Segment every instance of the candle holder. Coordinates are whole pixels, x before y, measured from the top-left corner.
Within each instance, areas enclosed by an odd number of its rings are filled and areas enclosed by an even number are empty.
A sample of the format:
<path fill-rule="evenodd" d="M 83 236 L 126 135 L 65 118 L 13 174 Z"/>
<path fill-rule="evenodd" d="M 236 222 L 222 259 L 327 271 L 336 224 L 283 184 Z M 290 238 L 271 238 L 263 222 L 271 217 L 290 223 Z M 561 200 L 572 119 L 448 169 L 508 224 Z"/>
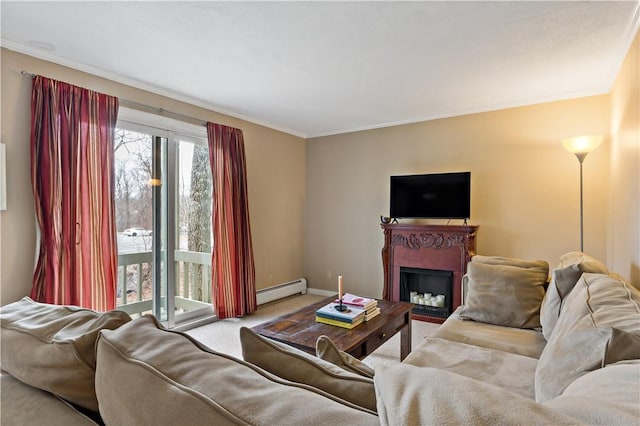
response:
<path fill-rule="evenodd" d="M 339 304 L 334 306 L 334 308 L 338 311 L 343 312 L 348 310 L 348 308 L 347 306 L 343 304 L 343 301 L 341 297 L 339 300 Z"/>

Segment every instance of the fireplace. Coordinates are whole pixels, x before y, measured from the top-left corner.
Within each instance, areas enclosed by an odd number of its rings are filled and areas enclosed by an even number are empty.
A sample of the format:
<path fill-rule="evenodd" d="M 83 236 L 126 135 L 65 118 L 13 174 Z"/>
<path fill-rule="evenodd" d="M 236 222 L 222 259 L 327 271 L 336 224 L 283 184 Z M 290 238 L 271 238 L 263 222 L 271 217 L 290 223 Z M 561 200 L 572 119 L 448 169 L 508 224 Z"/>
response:
<path fill-rule="evenodd" d="M 414 301 L 415 307 L 412 313 L 413 319 L 441 323 L 462 303 L 462 277 L 466 272 L 467 265 L 475 251 L 475 241 L 477 226 L 402 224 L 382 224 L 385 236 L 385 243 L 382 253 L 384 279 L 383 298 L 392 301 Z"/>
<path fill-rule="evenodd" d="M 440 318 L 447 318 L 450 314 L 452 310 L 453 290 L 453 271 L 435 270 L 418 268 L 400 267 L 400 300 L 414 303 L 413 314 L 422 315 L 427 315 Z"/>

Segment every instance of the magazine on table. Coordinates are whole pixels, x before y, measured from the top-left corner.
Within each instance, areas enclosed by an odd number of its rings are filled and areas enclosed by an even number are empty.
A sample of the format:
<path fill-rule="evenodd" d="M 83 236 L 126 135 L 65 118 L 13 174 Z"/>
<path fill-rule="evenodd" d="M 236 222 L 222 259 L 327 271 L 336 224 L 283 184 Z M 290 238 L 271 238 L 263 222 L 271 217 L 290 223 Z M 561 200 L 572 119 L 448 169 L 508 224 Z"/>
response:
<path fill-rule="evenodd" d="M 345 293 L 342 297 L 342 303 L 351 306 L 365 308 L 363 309 L 368 310 L 377 306 L 377 300 L 375 299 L 354 295 L 349 293 Z M 333 302 L 339 303 L 339 299 L 337 299 Z"/>

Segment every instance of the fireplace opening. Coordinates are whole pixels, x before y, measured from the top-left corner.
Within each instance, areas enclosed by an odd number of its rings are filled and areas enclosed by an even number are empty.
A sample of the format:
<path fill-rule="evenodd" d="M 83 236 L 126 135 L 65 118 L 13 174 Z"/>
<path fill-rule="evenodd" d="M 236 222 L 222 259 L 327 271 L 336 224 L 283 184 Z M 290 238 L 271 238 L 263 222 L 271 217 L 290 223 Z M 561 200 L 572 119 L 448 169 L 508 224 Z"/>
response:
<path fill-rule="evenodd" d="M 445 318 L 449 316 L 451 312 L 453 293 L 453 271 L 400 267 L 400 300 L 414 303 L 413 314 L 426 315 L 436 317 Z"/>

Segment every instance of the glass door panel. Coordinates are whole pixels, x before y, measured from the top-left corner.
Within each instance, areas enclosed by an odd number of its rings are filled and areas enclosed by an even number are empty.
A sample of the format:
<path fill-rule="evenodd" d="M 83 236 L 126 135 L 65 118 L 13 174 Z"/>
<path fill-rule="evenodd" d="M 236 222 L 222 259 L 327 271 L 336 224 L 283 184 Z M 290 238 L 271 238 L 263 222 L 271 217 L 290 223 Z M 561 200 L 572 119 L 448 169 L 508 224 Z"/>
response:
<path fill-rule="evenodd" d="M 118 260 L 117 307 L 134 316 L 152 312 L 161 321 L 166 321 L 168 313 L 166 291 L 167 284 L 166 237 L 166 226 L 163 221 L 166 216 L 166 185 L 161 185 L 166 173 L 166 153 L 167 139 L 144 132 L 117 128 L 116 132 L 115 151 L 115 193 Z"/>
<path fill-rule="evenodd" d="M 173 317 L 170 313 L 171 308 L 169 304 L 170 300 L 168 293 L 168 273 L 167 269 L 169 264 L 167 258 L 167 221 L 168 217 L 167 200 L 168 176 L 167 169 L 167 139 L 157 136 L 153 136 L 153 151 L 152 174 L 150 182 L 153 194 L 153 284 L 153 314 L 161 321 L 172 323 Z"/>
<path fill-rule="evenodd" d="M 212 313 L 211 286 L 211 251 L 212 241 L 211 218 L 212 212 L 211 175 L 207 145 L 204 141 L 188 140 L 179 137 L 177 141 L 176 160 L 177 170 L 176 207 L 176 241 L 174 253 L 175 275 L 175 302 L 177 315 L 176 321 L 184 320 L 196 315 L 207 312 Z"/>

